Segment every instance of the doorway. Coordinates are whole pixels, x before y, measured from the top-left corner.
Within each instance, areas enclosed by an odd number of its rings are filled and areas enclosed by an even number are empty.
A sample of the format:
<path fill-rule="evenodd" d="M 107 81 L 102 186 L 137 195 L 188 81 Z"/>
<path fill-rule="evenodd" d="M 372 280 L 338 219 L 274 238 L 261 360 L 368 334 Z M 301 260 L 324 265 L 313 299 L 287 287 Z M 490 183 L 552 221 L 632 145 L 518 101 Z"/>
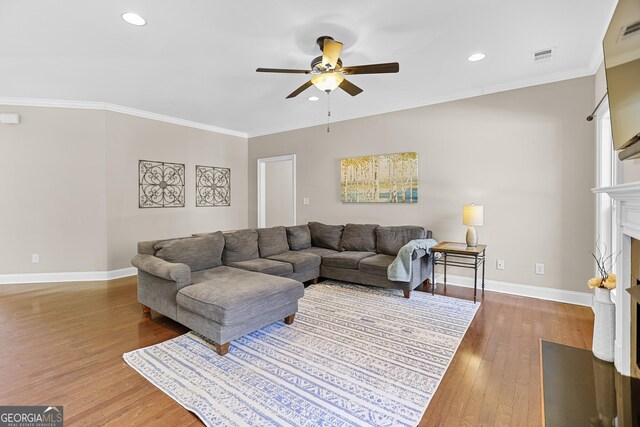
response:
<path fill-rule="evenodd" d="M 296 224 L 296 155 L 285 155 L 275 157 L 261 158 L 257 160 L 258 216 L 258 228 L 270 227 L 282 225 L 287 226 Z"/>

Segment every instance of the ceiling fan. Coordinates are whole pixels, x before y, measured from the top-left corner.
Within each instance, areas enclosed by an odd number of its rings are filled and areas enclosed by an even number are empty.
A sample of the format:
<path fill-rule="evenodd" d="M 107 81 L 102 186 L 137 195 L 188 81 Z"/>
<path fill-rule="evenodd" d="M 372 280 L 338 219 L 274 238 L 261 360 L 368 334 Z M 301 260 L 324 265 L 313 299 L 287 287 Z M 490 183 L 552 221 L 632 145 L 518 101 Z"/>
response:
<path fill-rule="evenodd" d="M 311 61 L 310 70 L 287 69 L 261 68 L 255 69 L 258 72 L 312 74 L 311 79 L 287 96 L 287 99 L 292 98 L 298 95 L 308 88 L 314 85 L 321 90 L 329 93 L 333 90 L 339 87 L 352 96 L 356 96 L 364 90 L 345 79 L 344 75 L 391 73 L 396 73 L 400 70 L 398 62 L 352 66 L 343 66 L 340 56 L 343 45 L 341 42 L 335 41 L 331 36 L 322 36 L 317 39 L 317 43 L 322 51 L 322 55 L 315 58 Z"/>

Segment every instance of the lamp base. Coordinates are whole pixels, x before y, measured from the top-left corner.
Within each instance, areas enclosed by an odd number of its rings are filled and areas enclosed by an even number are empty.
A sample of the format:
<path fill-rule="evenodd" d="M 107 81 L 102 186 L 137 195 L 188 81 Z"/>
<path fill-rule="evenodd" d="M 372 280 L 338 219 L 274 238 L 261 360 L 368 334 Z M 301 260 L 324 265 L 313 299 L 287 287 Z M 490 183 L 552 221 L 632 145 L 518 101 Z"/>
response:
<path fill-rule="evenodd" d="M 478 243 L 477 233 L 475 228 L 476 227 L 470 226 L 467 231 L 466 236 L 466 243 L 468 247 L 476 247 Z"/>

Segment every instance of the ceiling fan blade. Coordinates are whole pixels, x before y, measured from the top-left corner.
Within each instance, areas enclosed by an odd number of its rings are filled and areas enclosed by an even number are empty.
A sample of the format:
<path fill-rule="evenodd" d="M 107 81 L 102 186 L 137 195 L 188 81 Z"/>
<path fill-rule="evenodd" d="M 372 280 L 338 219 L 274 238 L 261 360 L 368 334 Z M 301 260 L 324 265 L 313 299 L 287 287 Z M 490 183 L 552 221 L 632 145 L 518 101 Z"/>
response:
<path fill-rule="evenodd" d="M 399 63 L 395 62 L 391 63 L 371 64 L 367 65 L 351 66 L 343 67 L 340 72 L 347 75 L 362 74 L 394 73 L 397 73 L 399 70 Z"/>
<path fill-rule="evenodd" d="M 312 71 L 308 70 L 287 69 L 265 68 L 258 68 L 257 67 L 256 72 L 260 72 L 279 73 L 291 73 L 308 74 Z"/>
<path fill-rule="evenodd" d="M 290 94 L 285 98 L 287 99 L 295 97 L 313 85 L 311 81 L 312 80 L 309 80 Z"/>
<path fill-rule="evenodd" d="M 334 69 L 336 66 L 342 50 L 343 44 L 330 39 L 325 39 L 324 42 L 322 64 L 326 68 Z"/>
<path fill-rule="evenodd" d="M 352 96 L 356 96 L 364 90 L 345 79 L 340 83 L 339 87 Z"/>

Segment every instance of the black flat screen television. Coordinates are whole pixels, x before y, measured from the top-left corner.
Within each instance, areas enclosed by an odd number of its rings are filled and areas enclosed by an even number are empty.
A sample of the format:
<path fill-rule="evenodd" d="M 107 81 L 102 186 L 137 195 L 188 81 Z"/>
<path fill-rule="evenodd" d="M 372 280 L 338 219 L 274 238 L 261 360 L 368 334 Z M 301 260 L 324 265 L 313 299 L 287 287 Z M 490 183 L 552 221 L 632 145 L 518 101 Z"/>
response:
<path fill-rule="evenodd" d="M 613 140 L 615 150 L 621 150 L 619 154 L 621 160 L 640 157 L 640 0 L 619 0 L 603 41 L 603 46 Z"/>

